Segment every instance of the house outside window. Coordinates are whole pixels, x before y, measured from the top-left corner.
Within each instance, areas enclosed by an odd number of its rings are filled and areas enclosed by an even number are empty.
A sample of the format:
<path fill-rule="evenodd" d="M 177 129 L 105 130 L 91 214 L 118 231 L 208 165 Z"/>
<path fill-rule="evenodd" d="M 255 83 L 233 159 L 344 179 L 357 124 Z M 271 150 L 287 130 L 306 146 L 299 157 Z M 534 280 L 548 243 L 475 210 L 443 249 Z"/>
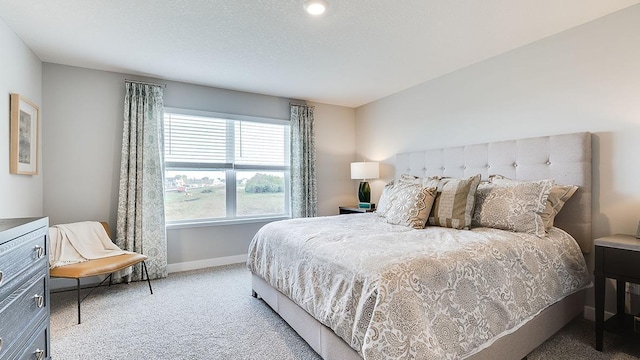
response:
<path fill-rule="evenodd" d="M 164 127 L 165 185 L 165 212 L 168 225 L 188 224 L 288 217 L 290 213 L 290 178 L 289 165 L 290 133 L 289 122 L 285 120 L 165 108 Z"/>

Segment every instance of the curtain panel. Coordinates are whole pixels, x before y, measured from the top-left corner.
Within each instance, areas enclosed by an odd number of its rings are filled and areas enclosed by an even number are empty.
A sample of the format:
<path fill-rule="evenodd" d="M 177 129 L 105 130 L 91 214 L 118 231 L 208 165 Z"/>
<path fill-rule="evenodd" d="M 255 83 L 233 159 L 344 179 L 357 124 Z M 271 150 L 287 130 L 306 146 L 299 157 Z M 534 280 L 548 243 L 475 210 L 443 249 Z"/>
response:
<path fill-rule="evenodd" d="M 317 189 L 316 166 L 316 154 L 314 124 L 314 107 L 310 106 L 291 104 L 291 114 L 290 118 L 291 140 L 291 205 L 292 217 L 296 218 L 301 217 L 315 217 L 317 214 Z"/>
<path fill-rule="evenodd" d="M 150 278 L 167 277 L 167 247 L 165 225 L 164 202 L 163 117 L 164 117 L 163 90 L 162 86 L 129 82 L 125 82 L 126 92 L 124 104 L 124 123 L 120 175 L 116 238 L 116 244 L 124 250 L 141 253 L 149 257 L 146 262 Z M 131 280 L 141 280 L 141 265 L 133 268 Z"/>

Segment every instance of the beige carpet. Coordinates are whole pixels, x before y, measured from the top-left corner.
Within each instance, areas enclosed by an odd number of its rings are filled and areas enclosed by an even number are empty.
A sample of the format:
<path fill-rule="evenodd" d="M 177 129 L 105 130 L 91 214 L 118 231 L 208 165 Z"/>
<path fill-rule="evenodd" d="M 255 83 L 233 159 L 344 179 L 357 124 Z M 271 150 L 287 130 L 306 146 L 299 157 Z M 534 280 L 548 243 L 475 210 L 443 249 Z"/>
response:
<path fill-rule="evenodd" d="M 82 305 L 83 324 L 77 324 L 75 291 L 53 293 L 51 297 L 51 343 L 53 360 L 96 359 L 172 359 L 278 359 L 321 359 L 318 355 L 276 314 L 262 301 L 251 297 L 250 274 L 242 264 L 172 274 L 166 279 L 152 281 L 154 294 L 150 295 L 146 282 L 116 285 L 97 289 Z M 529 355 L 527 359 L 638 359 L 640 355 L 640 337 L 627 339 L 611 334 L 605 334 L 605 353 L 595 351 L 593 323 L 581 319 L 577 319 Z"/>

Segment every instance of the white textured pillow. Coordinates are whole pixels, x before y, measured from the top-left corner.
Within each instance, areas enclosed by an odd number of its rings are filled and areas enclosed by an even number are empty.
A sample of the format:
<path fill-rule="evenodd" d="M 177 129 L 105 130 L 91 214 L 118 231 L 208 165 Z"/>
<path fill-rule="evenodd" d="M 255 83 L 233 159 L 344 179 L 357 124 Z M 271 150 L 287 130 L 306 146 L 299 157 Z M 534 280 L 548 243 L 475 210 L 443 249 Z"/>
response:
<path fill-rule="evenodd" d="M 402 174 L 396 182 L 392 181 L 386 184 L 379 199 L 377 208 L 375 212 L 380 216 L 384 217 L 392 204 L 397 192 L 403 187 L 410 185 L 422 184 L 422 178 L 411 175 L 406 174 Z"/>
<path fill-rule="evenodd" d="M 553 185 L 553 180 L 540 180 L 542 181 L 515 183 L 509 185 L 483 184 L 477 188 L 475 210 L 472 225 L 534 234 L 540 237 L 545 236 L 546 230 L 540 214 L 545 208 L 547 199 Z"/>
<path fill-rule="evenodd" d="M 577 190 L 579 186 L 571 185 L 554 185 L 552 187 L 546 202 L 544 211 L 540 214 L 546 229 L 553 227 L 555 217 L 560 211 L 564 205 L 573 195 Z M 525 182 L 524 181 L 509 179 L 500 175 L 493 175 L 489 177 L 491 182 L 498 185 L 506 185 Z"/>
<path fill-rule="evenodd" d="M 476 190 L 482 176 L 478 174 L 467 179 L 445 178 L 433 177 L 424 179 L 423 187 L 437 187 L 437 195 L 428 220 L 428 224 L 444 227 L 459 229 L 467 228 L 471 225 L 471 221 L 473 214 Z"/>
<path fill-rule="evenodd" d="M 385 216 L 386 212 L 388 211 L 391 204 L 391 198 L 392 198 L 395 185 L 394 186 L 394 181 L 390 181 L 392 182 L 387 183 L 383 189 L 379 200 L 377 208 L 376 207 L 375 213 L 381 216 Z"/>
<path fill-rule="evenodd" d="M 407 226 L 418 229 L 424 228 L 435 198 L 436 188 L 425 188 L 420 184 L 411 184 L 401 185 L 399 184 L 394 187 L 393 194 L 390 198 L 389 204 L 384 215 L 388 223 Z"/>

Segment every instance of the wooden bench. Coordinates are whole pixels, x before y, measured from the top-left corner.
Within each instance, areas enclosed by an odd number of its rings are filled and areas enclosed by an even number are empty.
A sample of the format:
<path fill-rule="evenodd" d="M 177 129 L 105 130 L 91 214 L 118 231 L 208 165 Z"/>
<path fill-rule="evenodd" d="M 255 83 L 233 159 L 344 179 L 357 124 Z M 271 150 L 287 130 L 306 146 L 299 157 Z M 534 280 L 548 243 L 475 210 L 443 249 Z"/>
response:
<path fill-rule="evenodd" d="M 102 285 L 108 278 L 110 286 L 112 283 L 112 277 L 113 273 L 127 268 L 136 264 L 141 263 L 143 268 L 142 281 L 146 277 L 151 294 L 153 293 L 145 261 L 147 257 L 146 255 L 135 253 L 126 254 L 103 258 L 85 261 L 80 263 L 66 265 L 50 269 L 50 277 L 57 278 L 65 278 L 76 279 L 77 285 L 78 324 L 81 324 L 81 302 L 89 296 L 93 290 Z M 108 275 L 109 275 L 96 286 L 90 288 L 92 289 L 81 299 L 80 294 L 80 279 L 93 276 Z M 110 237 L 110 232 L 107 222 L 101 222 L 108 236 Z"/>

